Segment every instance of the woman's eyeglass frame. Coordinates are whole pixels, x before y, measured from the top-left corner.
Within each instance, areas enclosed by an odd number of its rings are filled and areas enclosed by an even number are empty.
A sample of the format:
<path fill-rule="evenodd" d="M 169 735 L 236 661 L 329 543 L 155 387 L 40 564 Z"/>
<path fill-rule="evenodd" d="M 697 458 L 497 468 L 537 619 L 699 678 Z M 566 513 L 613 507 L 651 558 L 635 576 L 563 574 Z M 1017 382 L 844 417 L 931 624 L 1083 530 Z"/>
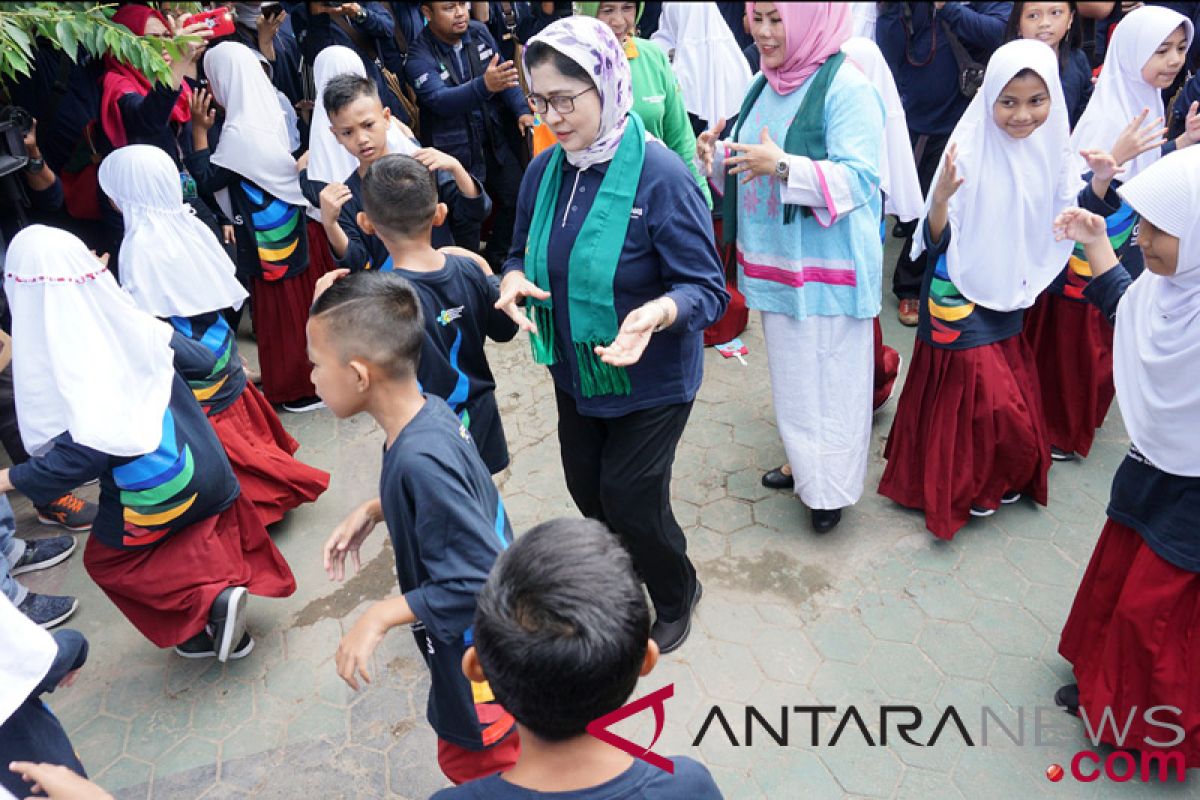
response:
<path fill-rule="evenodd" d="M 591 91 L 597 90 L 594 85 L 577 94 L 572 96 L 557 95 L 549 98 L 539 94 L 531 93 L 526 95 L 527 103 L 533 112 L 543 116 L 551 106 L 555 111 L 561 115 L 573 113 L 575 109 L 575 100 Z"/>

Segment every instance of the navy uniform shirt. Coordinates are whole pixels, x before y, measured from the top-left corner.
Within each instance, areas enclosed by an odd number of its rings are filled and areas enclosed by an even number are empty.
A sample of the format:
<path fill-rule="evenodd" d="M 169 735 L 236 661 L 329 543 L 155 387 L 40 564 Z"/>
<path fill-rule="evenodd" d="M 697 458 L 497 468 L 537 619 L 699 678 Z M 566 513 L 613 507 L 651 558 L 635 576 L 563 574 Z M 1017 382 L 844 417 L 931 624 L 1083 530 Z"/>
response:
<path fill-rule="evenodd" d="M 440 738 L 470 750 L 481 750 L 500 741 L 514 729 L 513 718 L 495 703 L 486 684 L 471 684 L 463 674 L 460 660 L 470 642 L 477 596 L 500 552 L 512 541 L 512 530 L 499 494 L 465 427 L 441 399 L 428 395 L 424 405 L 384 452 L 380 483 L 381 504 L 394 551 L 399 586 L 418 621 L 413 634 L 432 675 L 427 708 L 428 721 Z"/>
<path fill-rule="evenodd" d="M 1200 518 L 1200 478 L 1174 475 L 1158 468 L 1134 446 L 1130 450 L 1114 476 L 1107 513 L 1111 519 L 1138 532 L 1152 551 L 1170 564 L 1193 573 L 1200 573 L 1200 537 L 1196 537 L 1196 520 Z M 1110 321 L 1115 321 L 1119 312 L 1119 301 L 1132 282 L 1128 272 L 1119 265 L 1090 282 L 1085 290 L 1086 298 L 1099 308 Z M 1180 431 L 1181 436 L 1194 436 L 1195 432 Z"/>
<path fill-rule="evenodd" d="M 10 477 L 14 486 L 38 505 L 46 504 L 88 481 L 98 478 L 100 482 L 99 510 L 91 533 L 107 546 L 119 549 L 136 549 L 151 546 L 203 519 L 219 514 L 233 504 L 241 490 L 221 444 L 183 376 L 177 371 L 162 422 L 162 437 L 157 447 L 147 454 L 130 457 L 113 456 L 77 443 L 66 432 L 57 437 L 48 453 L 11 468 Z M 194 374 L 211 369 L 212 355 L 202 346 L 175 333 L 171 341 L 176 366 Z"/>
<path fill-rule="evenodd" d="M 541 792 L 520 787 L 508 782 L 499 774 L 466 783 L 454 788 L 445 789 L 432 796 L 431 800 L 563 800 L 720 800 L 723 796 L 706 767 L 687 757 L 673 757 L 675 771 L 672 775 L 640 760 L 636 760 L 619 776 L 599 785 L 579 790 L 560 792 Z"/>
<path fill-rule="evenodd" d="M 692 401 L 700 385 L 703 372 L 703 330 L 721 318 L 729 299 L 723 270 L 713 238 L 711 214 L 697 184 L 682 159 L 657 140 L 646 142 L 645 160 L 615 278 L 614 297 L 618 325 L 634 309 L 664 294 L 675 300 L 679 315 L 669 329 L 653 335 L 639 362 L 628 368 L 631 394 L 582 397 L 576 358 L 568 357 L 549 367 L 557 387 L 573 398 L 581 415 L 613 418 L 647 408 Z M 554 213 L 547 258 L 556 332 L 560 352 L 573 353 L 569 312 L 569 255 L 609 166 L 601 163 L 581 172 L 564 160 L 562 185 Z M 549 149 L 533 159 L 521 183 L 512 247 L 502 271 L 523 269 L 529 230 L 539 184 L 549 159 Z"/>
<path fill-rule="evenodd" d="M 189 369 L 187 363 L 182 363 L 178 352 L 176 358 L 176 367 L 187 381 L 195 398 L 207 415 L 212 416 L 229 408 L 241 395 L 246 385 L 246 378 L 237 349 L 235 334 L 220 311 L 190 317 L 171 317 L 166 320 L 183 337 L 202 346 L 211 357 L 201 362 L 196 348 L 188 348 L 194 354 L 187 361 L 198 366 Z M 173 336 L 173 344 L 179 341 Z"/>
<path fill-rule="evenodd" d="M 917 336 L 929 345 L 943 349 L 962 350 L 995 343 L 1019 334 L 1022 330 L 1024 309 L 1002 312 L 985 307 L 966 298 L 952 281 L 948 273 L 946 254 L 951 240 L 951 230 L 948 222 L 939 243 L 931 242 L 927 221 L 922 229 L 928 258 L 920 299 Z"/>
<path fill-rule="evenodd" d="M 1092 72 L 1086 53 L 1079 49 L 1069 49 L 1061 72 L 1061 82 L 1068 113 L 1069 125 L 1073 129 L 1086 107 L 1092 93 Z M 1059 46 L 1067 47 L 1065 40 Z"/>
<path fill-rule="evenodd" d="M 422 390 L 445 400 L 469 431 L 489 472 L 495 475 L 509 465 L 509 458 L 505 434 L 494 394 L 495 382 L 485 352 L 485 339 L 507 343 L 517 334 L 518 326 L 505 313 L 494 308 L 499 295 L 497 286 L 472 259 L 458 255 L 446 255 L 444 268 L 431 272 L 407 270 L 396 264 L 394 270 L 412 283 L 421 301 L 425 331 L 417 373 Z"/>

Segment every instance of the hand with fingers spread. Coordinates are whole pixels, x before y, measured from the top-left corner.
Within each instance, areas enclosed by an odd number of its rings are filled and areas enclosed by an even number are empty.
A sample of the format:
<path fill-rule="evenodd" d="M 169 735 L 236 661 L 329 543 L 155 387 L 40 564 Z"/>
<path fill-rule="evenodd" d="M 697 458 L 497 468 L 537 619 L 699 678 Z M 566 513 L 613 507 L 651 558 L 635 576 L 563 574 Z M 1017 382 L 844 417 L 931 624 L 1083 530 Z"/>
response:
<path fill-rule="evenodd" d="M 540 300 L 550 299 L 550 293 L 541 289 L 529 280 L 521 270 L 514 270 L 505 275 L 501 281 L 499 289 L 499 298 L 493 306 L 508 315 L 519 326 L 520 330 L 536 333 L 537 329 L 535 324 L 528 317 L 518 304 L 522 300 L 530 297 Z"/>
<path fill-rule="evenodd" d="M 729 174 L 744 174 L 740 183 L 744 184 L 758 177 L 770 177 L 776 175 L 776 165 L 788 155 L 772 139 L 765 125 L 760 134 L 760 144 L 729 143 L 728 147 L 739 154 L 725 160 Z"/>
<path fill-rule="evenodd" d="M 377 498 L 358 507 L 339 524 L 323 547 L 323 565 L 330 579 L 341 581 L 345 576 L 345 562 L 348 554 L 351 558 L 356 572 L 361 569 L 360 550 L 362 544 L 382 519 L 381 501 Z"/>
<path fill-rule="evenodd" d="M 485 85 L 488 91 L 494 93 L 517 87 L 519 83 L 517 69 L 513 61 L 500 62 L 498 54 L 493 56 L 483 75 Z"/>
<path fill-rule="evenodd" d="M 1105 219 L 1099 215 L 1077 207 L 1066 209 L 1057 215 L 1053 223 L 1053 228 L 1056 240 L 1070 239 L 1085 245 L 1092 244 L 1102 239 L 1107 239 L 1107 227 Z"/>
<path fill-rule="evenodd" d="M 674 301 L 668 297 L 661 297 L 633 310 L 625 317 L 613 342 L 607 346 L 596 346 L 595 351 L 604 363 L 614 366 L 623 367 L 631 366 L 639 361 L 654 332 L 667 326 L 673 321 L 676 313 Z"/>
<path fill-rule="evenodd" d="M 212 92 L 205 88 L 200 88 L 191 94 L 189 102 L 193 127 L 201 129 L 206 133 L 215 125 L 216 110 L 213 106 Z"/>
<path fill-rule="evenodd" d="M 943 168 L 939 176 L 938 181 L 933 190 L 933 203 L 946 205 L 963 183 L 965 178 L 959 177 L 956 164 L 957 150 L 957 144 L 951 144 L 943 157 Z"/>
<path fill-rule="evenodd" d="M 1167 130 L 1163 125 L 1163 117 L 1158 117 L 1147 124 L 1146 120 L 1150 113 L 1147 107 L 1132 119 L 1114 143 L 1111 152 L 1118 165 L 1122 165 L 1142 154 L 1161 146 L 1165 141 Z"/>
<path fill-rule="evenodd" d="M 716 147 L 720 145 L 719 137 L 725 128 L 726 120 L 723 118 L 718 120 L 711 128 L 701 133 L 697 138 L 697 144 L 696 153 L 703 172 L 707 176 L 711 176 Z"/>

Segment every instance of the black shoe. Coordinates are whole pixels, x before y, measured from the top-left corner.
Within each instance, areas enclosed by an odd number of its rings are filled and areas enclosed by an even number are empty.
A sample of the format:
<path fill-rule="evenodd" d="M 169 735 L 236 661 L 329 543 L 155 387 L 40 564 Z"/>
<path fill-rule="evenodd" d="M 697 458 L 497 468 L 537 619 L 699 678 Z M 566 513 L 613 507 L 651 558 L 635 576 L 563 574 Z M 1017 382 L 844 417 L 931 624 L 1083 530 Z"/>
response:
<path fill-rule="evenodd" d="M 190 659 L 211 658 L 217 657 L 218 653 L 212 636 L 210 632 L 212 625 L 173 649 L 181 657 Z M 253 650 L 255 642 L 247 631 L 242 636 L 236 648 L 229 653 L 228 660 L 234 660 L 244 658 Z"/>
<path fill-rule="evenodd" d="M 811 519 L 813 528 L 816 533 L 821 534 L 827 533 L 839 524 L 841 517 L 841 509 L 826 510 L 820 509 L 811 509 Z"/>
<path fill-rule="evenodd" d="M 222 662 L 227 661 L 235 648 L 235 644 L 240 644 L 245 632 L 245 610 L 248 591 L 245 587 L 237 586 L 224 588 L 214 602 L 209 615 L 212 630 L 211 634 L 217 659 Z"/>
<path fill-rule="evenodd" d="M 1062 707 L 1069 713 L 1076 716 L 1079 716 L 1079 708 L 1080 696 L 1078 684 L 1070 684 L 1060 687 L 1055 694 L 1055 704 Z"/>
<path fill-rule="evenodd" d="M 702 586 L 698 577 L 692 601 L 686 613 L 679 619 L 674 621 L 656 620 L 651 629 L 651 637 L 659 646 L 660 654 L 665 654 L 675 651 L 682 645 L 689 635 L 692 617 L 702 595 Z"/>
<path fill-rule="evenodd" d="M 1003 495 L 1000 501 L 1003 504 L 1011 504 L 1020 500 L 1022 496 L 1020 492 L 1014 491 L 1009 491 Z"/>
<path fill-rule="evenodd" d="M 325 408 L 325 403 L 317 396 L 284 402 L 280 406 L 286 411 L 292 413 L 306 413 Z"/>
<path fill-rule="evenodd" d="M 1077 453 L 1062 450 L 1053 446 L 1051 448 L 1051 458 L 1055 461 L 1072 461 L 1080 459 Z"/>
<path fill-rule="evenodd" d="M 794 488 L 794 476 L 783 472 L 782 467 L 771 470 L 761 477 L 761 482 L 764 487 L 772 489 L 790 489 Z"/>
<path fill-rule="evenodd" d="M 893 237 L 899 239 L 904 239 L 914 234 L 916 229 L 916 221 L 905 222 L 897 221 L 894 225 L 891 232 Z"/>

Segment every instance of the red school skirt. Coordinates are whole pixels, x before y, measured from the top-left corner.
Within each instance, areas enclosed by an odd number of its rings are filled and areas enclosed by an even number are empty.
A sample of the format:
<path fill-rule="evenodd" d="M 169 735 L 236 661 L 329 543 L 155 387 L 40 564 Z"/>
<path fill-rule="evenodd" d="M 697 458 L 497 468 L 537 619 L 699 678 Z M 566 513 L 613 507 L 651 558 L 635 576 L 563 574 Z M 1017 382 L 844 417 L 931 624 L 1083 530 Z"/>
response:
<path fill-rule="evenodd" d="M 159 544 L 136 550 L 122 550 L 105 544 L 95 535 L 89 536 L 83 557 L 87 572 L 127 618 L 146 638 L 161 648 L 181 644 L 204 629 L 213 600 L 228 586 L 244 586 L 255 595 L 286 598 L 297 588 L 290 567 L 269 536 L 252 503 L 240 494 L 232 506 L 219 514 L 200 521 L 165 539 Z"/>
<path fill-rule="evenodd" d="M 313 501 L 327 489 L 330 477 L 328 473 L 292 458 L 300 445 L 283 427 L 278 416 L 262 394 L 253 384 L 247 382 L 245 389 L 231 406 L 209 417 L 211 423 L 227 454 L 244 496 L 252 502 L 264 525 L 270 525 L 282 519 L 286 512 L 304 503 Z"/>
<path fill-rule="evenodd" d="M 1096 429 L 1102 425 L 1115 395 L 1113 379 L 1113 327 L 1100 311 L 1090 303 L 1070 300 L 1052 292 L 1044 292 L 1026 315 L 1023 334 L 1033 351 L 1040 381 L 1042 401 L 1050 443 L 1061 450 L 1087 456 L 1094 441 Z"/>
<path fill-rule="evenodd" d="M 319 223 L 307 220 L 310 265 L 301 273 L 293 277 L 269 282 L 258 277 L 252 278 L 250 289 L 259 354 L 263 393 L 269 402 L 276 404 L 315 396 L 315 389 L 310 379 L 311 367 L 307 355 L 306 325 L 316 283 L 327 272 L 336 268 L 324 231 Z"/>
<path fill-rule="evenodd" d="M 1180 569 L 1157 556 L 1136 531 L 1109 519 L 1102 531 L 1074 601 L 1059 644 L 1059 653 L 1071 663 L 1080 689 L 1080 705 L 1095 728 L 1106 707 L 1112 710 L 1119 730 L 1132 715 L 1133 721 L 1122 745 L 1113 740 L 1111 726 L 1103 726 L 1105 743 L 1146 751 L 1158 749 L 1144 740 L 1163 742 L 1175 737 L 1171 730 L 1145 723 L 1143 710 L 1156 706 L 1173 706 L 1183 711 L 1178 717 L 1160 709 L 1154 718 L 1184 727 L 1184 741 L 1168 750 L 1182 751 L 1188 768 L 1200 767 L 1200 574 Z"/>
<path fill-rule="evenodd" d="M 969 519 L 972 505 L 995 509 L 1005 492 L 1016 490 L 1045 506 L 1047 499 L 1047 477 L 1051 463 L 1032 352 L 1020 336 L 966 350 L 938 349 L 917 338 L 911 364 L 884 452 L 887 463 L 878 491 L 903 506 L 924 511 L 927 528 L 940 538 L 949 540 Z"/>

